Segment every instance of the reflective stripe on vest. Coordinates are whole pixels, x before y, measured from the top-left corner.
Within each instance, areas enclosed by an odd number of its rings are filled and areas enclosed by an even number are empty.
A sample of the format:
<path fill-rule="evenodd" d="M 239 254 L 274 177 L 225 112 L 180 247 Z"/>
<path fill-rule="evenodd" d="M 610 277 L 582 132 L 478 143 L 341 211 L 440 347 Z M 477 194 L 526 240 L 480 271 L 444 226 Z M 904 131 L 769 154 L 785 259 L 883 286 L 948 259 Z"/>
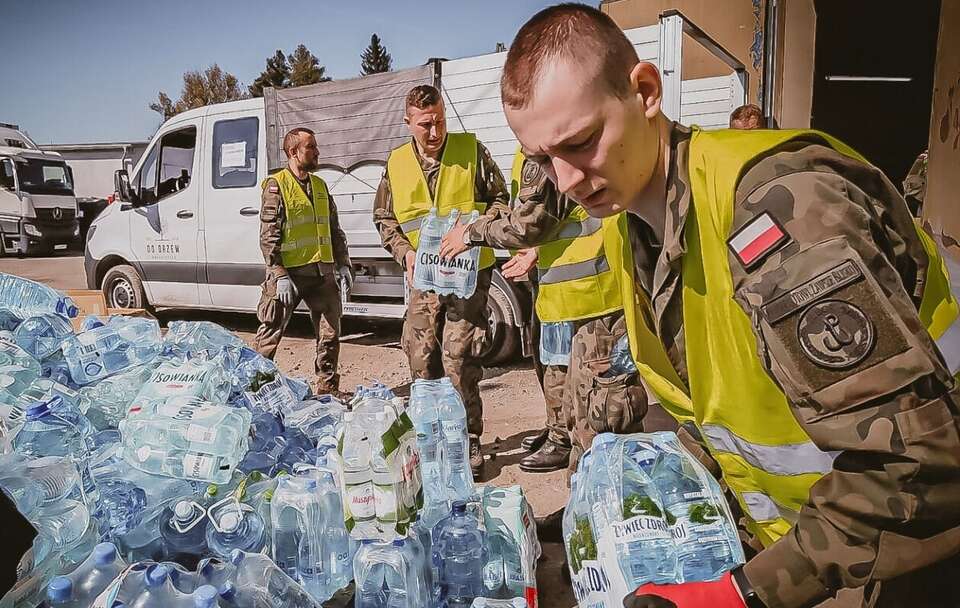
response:
<path fill-rule="evenodd" d="M 477 139 L 472 133 L 448 133 L 433 196 L 431 192 L 411 141 L 393 150 L 387 159 L 387 168 L 395 215 L 405 235 L 415 250 L 418 246 L 420 225 L 431 207 L 436 207 L 439 216 L 446 216 L 456 208 L 466 218 L 474 209 L 483 214 L 487 204 L 474 201 L 477 163 Z M 479 261 L 479 269 L 491 267 L 495 261 L 493 250 L 482 246 Z"/>
<path fill-rule="evenodd" d="M 626 233 L 625 216 L 621 215 L 603 219 L 590 216 L 580 206 L 575 206 L 538 248 L 538 267 L 539 287 L 535 306 L 538 318 L 543 322 L 573 321 L 602 316 L 623 309 L 622 296 L 616 273 L 612 271 L 606 251 L 608 240 L 618 252 Z M 519 149 L 514 156 L 511 183 L 519 185 L 525 160 Z"/>
<path fill-rule="evenodd" d="M 281 260 L 284 267 L 292 268 L 318 262 L 333 263 L 334 259 L 332 245 L 328 191 L 325 182 L 315 175 L 310 174 L 312 199 L 308 199 L 298 181 L 288 169 L 284 169 L 270 177 L 277 181 L 282 196 L 285 216 L 283 226 L 281 245 Z M 268 180 L 264 180 L 261 187 L 266 188 Z"/>
<path fill-rule="evenodd" d="M 812 441 L 794 417 L 785 396 L 765 372 L 758 355 L 755 335 L 749 318 L 733 298 L 733 287 L 726 246 L 731 231 L 736 185 L 744 168 L 760 155 L 792 139 L 800 138 L 827 145 L 846 155 L 863 160 L 855 151 L 829 136 L 815 131 L 725 131 L 705 133 L 696 128 L 690 144 L 689 167 L 693 204 L 684 230 L 687 251 L 682 260 L 683 312 L 689 390 L 672 377 L 676 372 L 664 362 L 663 344 L 653 344 L 652 331 L 644 319 L 649 317 L 649 304 L 641 293 L 637 296 L 638 307 L 627 316 L 631 348 L 641 374 L 667 410 L 682 422 L 693 420 L 700 429 L 727 482 L 749 517 L 748 526 L 767 547 L 788 532 L 809 496 L 810 487 L 831 470 L 835 455 L 821 451 Z M 949 338 L 957 333 L 957 303 L 950 292 L 945 263 L 928 237 L 918 228 L 930 260 L 919 316 L 947 359 L 958 345 Z"/>

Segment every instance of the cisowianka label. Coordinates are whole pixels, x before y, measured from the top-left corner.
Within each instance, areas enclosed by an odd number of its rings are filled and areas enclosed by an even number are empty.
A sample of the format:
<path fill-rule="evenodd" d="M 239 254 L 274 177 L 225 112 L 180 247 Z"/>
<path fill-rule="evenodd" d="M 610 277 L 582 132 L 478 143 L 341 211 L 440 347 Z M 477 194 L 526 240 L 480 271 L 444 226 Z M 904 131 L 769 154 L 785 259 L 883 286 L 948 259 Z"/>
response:
<path fill-rule="evenodd" d="M 209 455 L 199 454 L 186 454 L 183 458 L 183 473 L 186 478 L 199 479 L 209 478 L 213 470 L 215 458 Z"/>
<path fill-rule="evenodd" d="M 173 399 L 162 404 L 157 407 L 157 414 L 161 416 L 178 420 L 190 421 L 210 418 L 214 416 L 219 412 L 219 408 L 205 402 L 189 399 Z"/>

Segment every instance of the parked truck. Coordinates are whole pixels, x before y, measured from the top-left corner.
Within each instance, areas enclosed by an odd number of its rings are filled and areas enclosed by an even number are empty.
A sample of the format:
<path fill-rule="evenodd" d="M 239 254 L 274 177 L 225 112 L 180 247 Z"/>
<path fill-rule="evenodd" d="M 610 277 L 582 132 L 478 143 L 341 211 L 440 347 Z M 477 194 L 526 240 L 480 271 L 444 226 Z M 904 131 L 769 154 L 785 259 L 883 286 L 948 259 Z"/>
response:
<path fill-rule="evenodd" d="M 315 131 L 321 155 L 319 170 L 337 204 L 356 277 L 350 297 L 344 301 L 344 315 L 400 319 L 405 314 L 407 291 L 403 270 L 383 248 L 372 220 L 373 201 L 389 151 L 410 139 L 402 120 L 404 95 L 413 86 L 429 82 L 442 90 L 446 105 L 449 132 L 475 132 L 507 177 L 518 144 L 505 119 L 499 95 L 499 80 L 506 52 L 454 60 L 434 60 L 415 68 L 283 90 L 265 89 L 265 97 L 208 106 L 179 114 L 162 125 L 132 171 L 117 170 L 115 186 L 120 203 L 108 205 L 89 229 L 84 266 L 89 289 L 102 289 L 111 307 L 153 306 L 255 312 L 265 274 L 258 239 L 261 183 L 269 173 L 286 165 L 281 139 L 291 129 L 302 125 Z M 663 17 L 660 25 L 626 31 L 642 58 L 663 65 L 667 115 L 709 128 L 725 126 L 731 110 L 743 103 L 746 83 L 742 64 L 728 76 L 681 81 L 680 57 L 684 18 L 674 13 Z M 487 305 L 489 328 L 485 360 L 494 363 L 530 351 L 531 290 L 528 283 L 507 281 L 495 270 Z M 500 250 L 497 255 L 502 262 L 508 253 Z"/>
<path fill-rule="evenodd" d="M 58 153 L 43 151 L 15 124 L 0 123 L 0 253 L 23 255 L 35 253 L 49 254 L 56 250 L 62 250 L 79 241 L 77 205 L 74 193 L 72 172 Z"/>

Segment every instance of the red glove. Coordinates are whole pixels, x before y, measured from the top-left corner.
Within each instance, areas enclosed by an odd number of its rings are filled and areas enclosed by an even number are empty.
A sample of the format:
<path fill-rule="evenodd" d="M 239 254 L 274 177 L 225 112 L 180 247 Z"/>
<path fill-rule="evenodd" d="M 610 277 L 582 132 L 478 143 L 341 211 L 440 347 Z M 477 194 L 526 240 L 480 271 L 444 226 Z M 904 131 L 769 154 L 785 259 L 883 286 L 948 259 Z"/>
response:
<path fill-rule="evenodd" d="M 625 608 L 746 608 L 746 605 L 728 571 L 720 580 L 709 582 L 696 582 L 660 585 L 649 583 L 638 588 L 633 597 L 627 597 L 624 602 Z"/>

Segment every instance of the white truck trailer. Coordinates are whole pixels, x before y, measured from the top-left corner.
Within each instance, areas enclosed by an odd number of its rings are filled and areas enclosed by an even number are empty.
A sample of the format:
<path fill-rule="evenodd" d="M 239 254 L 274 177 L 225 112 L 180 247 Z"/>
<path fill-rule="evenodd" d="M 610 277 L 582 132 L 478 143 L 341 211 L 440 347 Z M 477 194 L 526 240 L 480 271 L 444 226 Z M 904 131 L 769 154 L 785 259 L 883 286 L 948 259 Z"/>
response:
<path fill-rule="evenodd" d="M 122 204 L 110 204 L 91 226 L 87 241 L 85 265 L 88 287 L 103 290 L 111 307 L 154 306 L 254 312 L 265 272 L 258 242 L 261 183 L 268 173 L 285 165 L 281 139 L 289 129 L 302 125 L 315 131 L 320 149 L 321 175 L 335 198 L 357 277 L 343 312 L 349 316 L 401 318 L 406 310 L 405 274 L 383 248 L 372 220 L 373 200 L 389 151 L 410 138 L 402 121 L 405 92 L 417 84 L 432 83 L 442 90 L 447 107 L 448 130 L 475 132 L 507 176 L 518 144 L 504 119 L 499 92 L 499 80 L 506 52 L 452 60 L 432 60 L 421 67 L 283 90 L 266 89 L 265 97 L 214 105 L 179 114 L 162 125 L 132 172 L 118 171 L 116 187 Z M 712 42 L 705 41 L 732 66 L 730 76 L 683 81 L 680 72 L 683 33 L 702 38 L 702 33 L 676 12 L 662 15 L 660 25 L 626 31 L 642 59 L 655 62 L 663 69 L 666 115 L 709 128 L 726 126 L 730 111 L 743 103 L 746 87 L 744 67 Z M 505 360 L 520 351 L 529 354 L 530 285 L 507 281 L 496 271 L 488 300 L 489 338 L 487 362 Z"/>

